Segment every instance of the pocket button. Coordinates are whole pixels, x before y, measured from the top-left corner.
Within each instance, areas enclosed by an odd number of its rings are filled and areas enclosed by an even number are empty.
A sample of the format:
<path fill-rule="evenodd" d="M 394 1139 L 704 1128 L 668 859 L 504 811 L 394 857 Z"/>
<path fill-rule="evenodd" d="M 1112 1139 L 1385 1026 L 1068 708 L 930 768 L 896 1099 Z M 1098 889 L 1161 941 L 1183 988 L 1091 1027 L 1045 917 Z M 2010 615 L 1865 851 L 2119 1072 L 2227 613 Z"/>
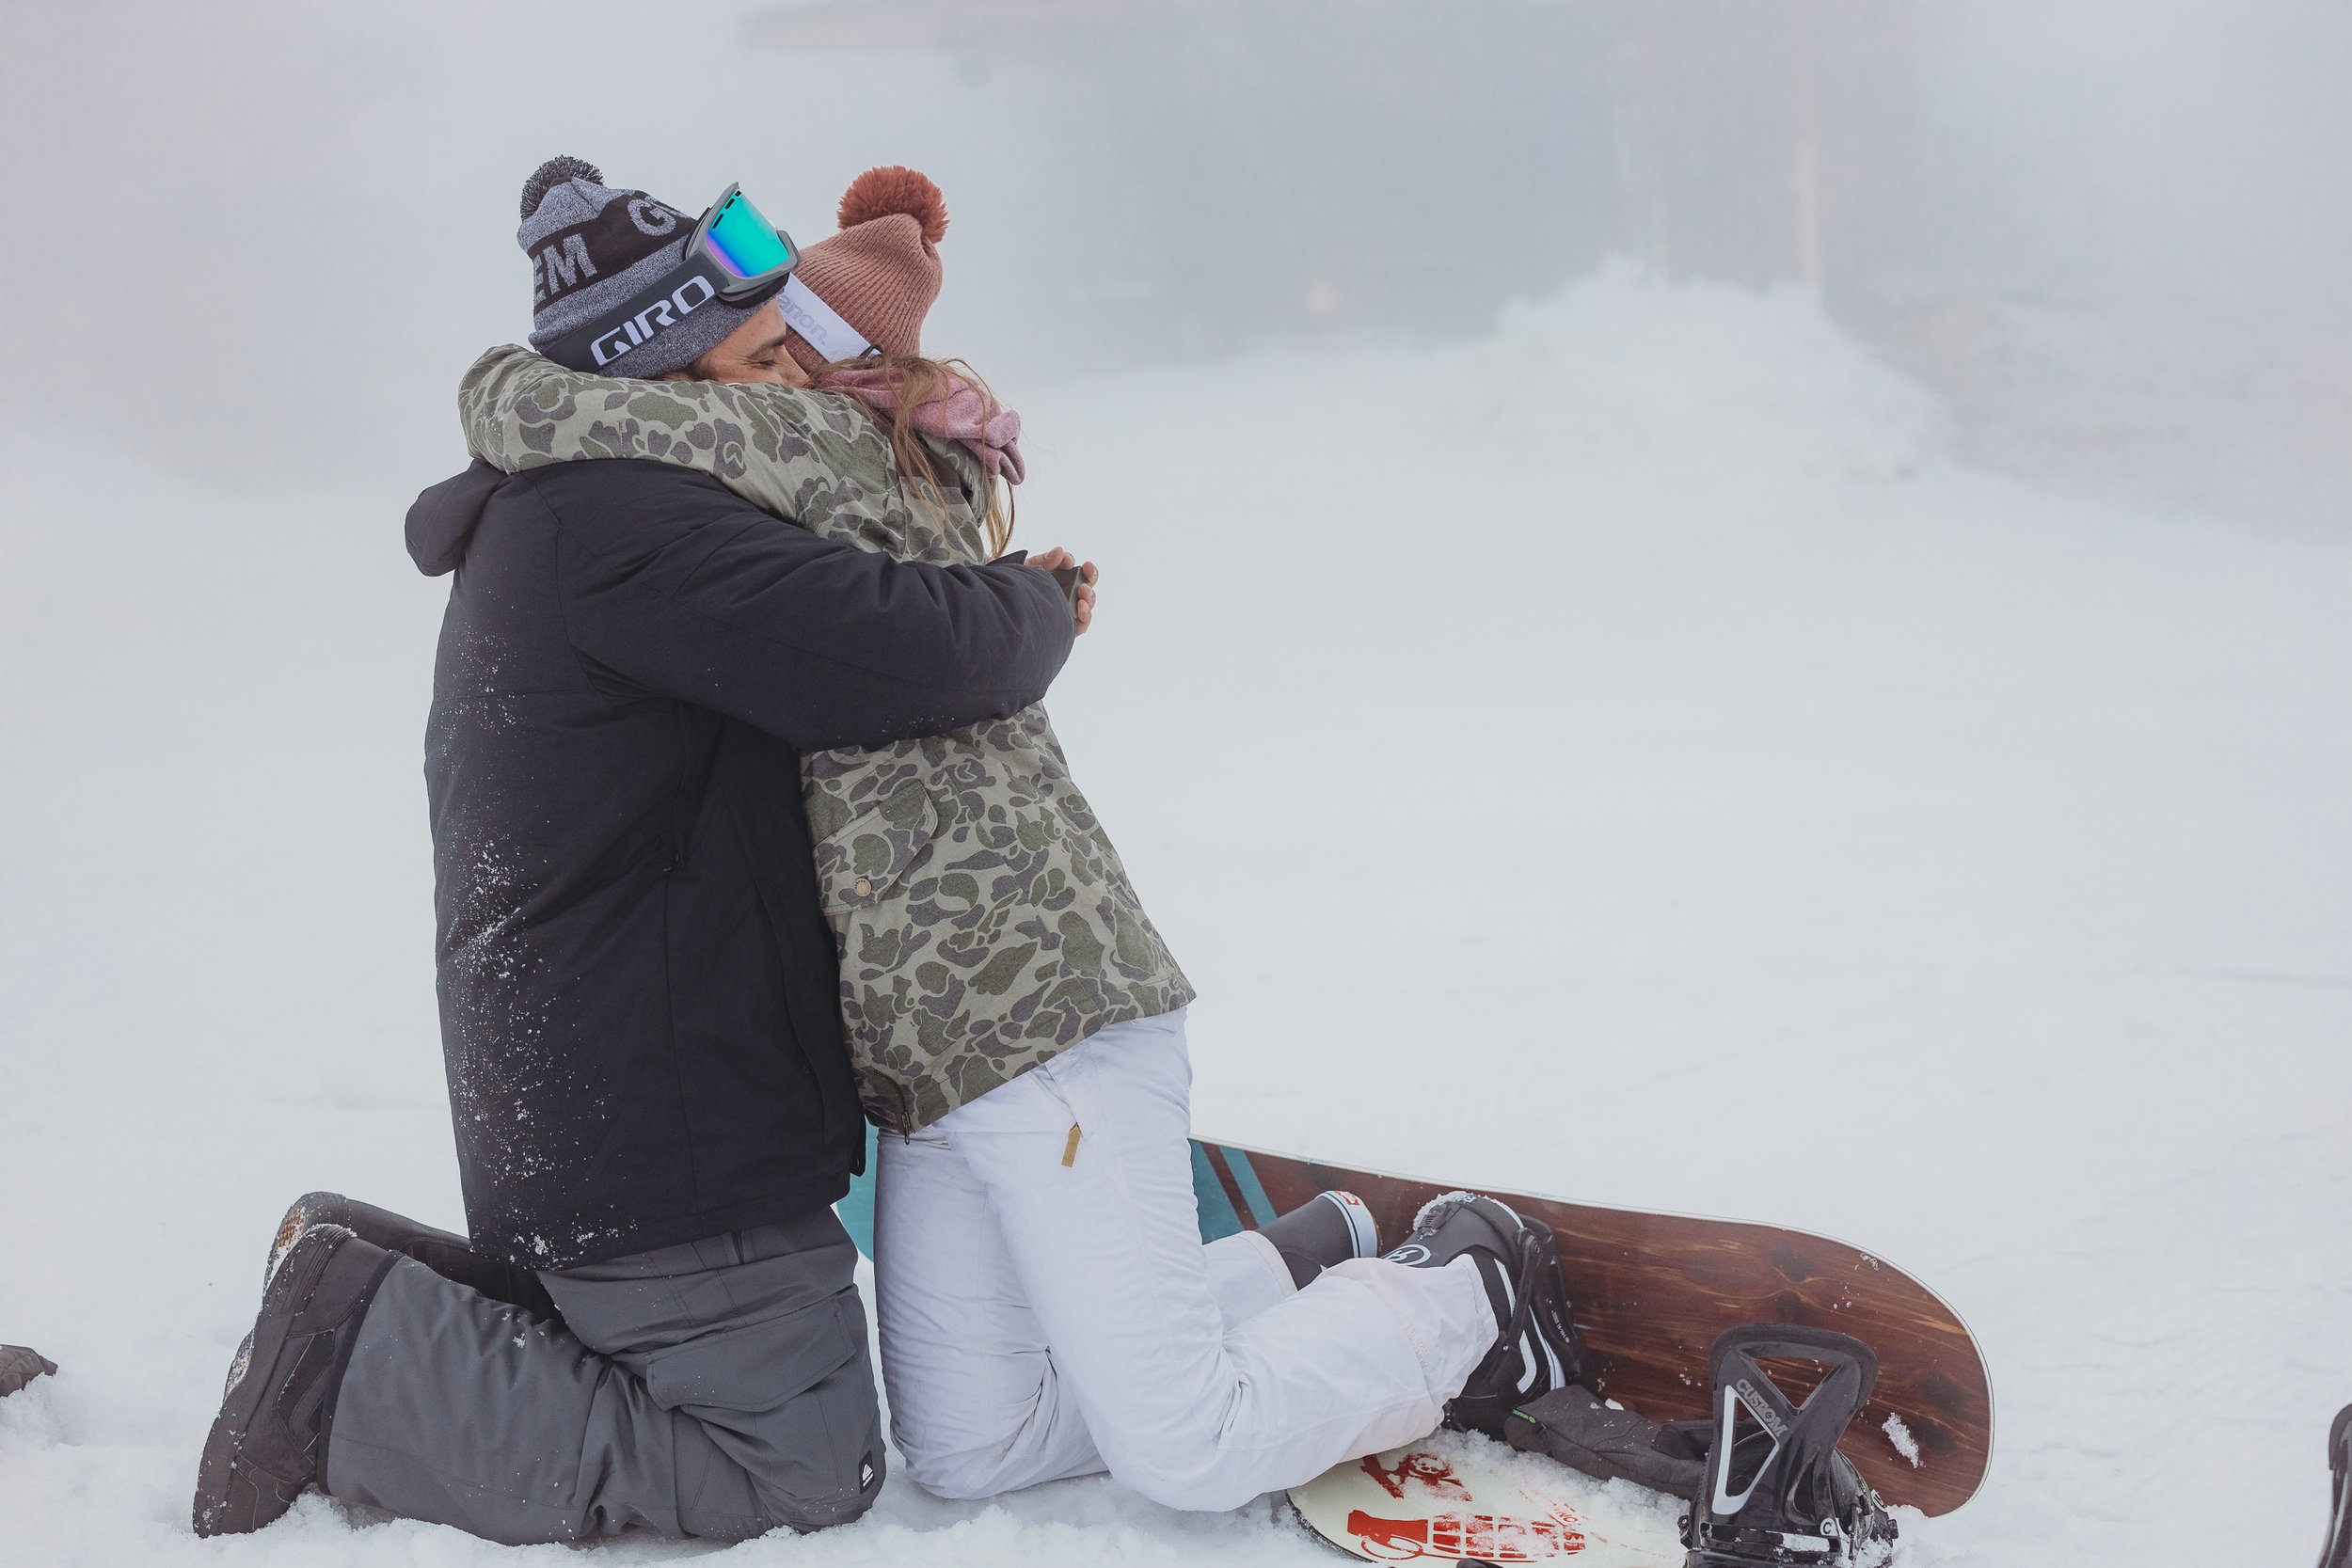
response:
<path fill-rule="evenodd" d="M 853 891 L 860 897 L 870 896 L 872 890 L 872 884 L 869 878 L 861 876 L 854 880 Z"/>

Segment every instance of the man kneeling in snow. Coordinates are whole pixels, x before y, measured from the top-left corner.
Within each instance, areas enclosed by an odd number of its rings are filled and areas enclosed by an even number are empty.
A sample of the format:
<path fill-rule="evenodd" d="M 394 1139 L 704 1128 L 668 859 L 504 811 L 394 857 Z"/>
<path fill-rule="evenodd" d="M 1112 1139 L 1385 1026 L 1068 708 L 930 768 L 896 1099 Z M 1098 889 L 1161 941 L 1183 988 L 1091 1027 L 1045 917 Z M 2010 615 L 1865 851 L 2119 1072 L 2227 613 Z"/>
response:
<path fill-rule="evenodd" d="M 579 1540 L 632 1527 L 728 1540 L 856 1518 L 882 1484 L 883 1450 L 850 1243 L 832 1211 L 863 1156 L 863 1121 L 842 1042 L 835 949 L 819 908 L 799 770 L 803 752 L 885 743 L 1010 714 L 1041 699 L 1073 645 L 1073 610 L 1050 577 L 1017 562 L 965 568 L 905 564 L 776 522 L 709 477 L 665 463 L 558 463 L 509 477 L 481 466 L 423 494 L 407 518 L 410 552 L 428 575 L 457 572 L 440 644 L 426 750 L 437 876 L 438 979 L 447 1070 L 471 1243 L 326 1194 L 297 1201 L 272 1245 L 261 1315 L 235 1360 L 200 1469 L 193 1519 L 199 1535 L 251 1531 L 283 1514 L 306 1486 L 512 1544 Z M 773 296 L 725 298 L 696 270 L 694 217 L 559 158 L 526 183 L 519 242 L 535 261 L 535 346 L 629 336 L 625 373 L 796 381 Z"/>

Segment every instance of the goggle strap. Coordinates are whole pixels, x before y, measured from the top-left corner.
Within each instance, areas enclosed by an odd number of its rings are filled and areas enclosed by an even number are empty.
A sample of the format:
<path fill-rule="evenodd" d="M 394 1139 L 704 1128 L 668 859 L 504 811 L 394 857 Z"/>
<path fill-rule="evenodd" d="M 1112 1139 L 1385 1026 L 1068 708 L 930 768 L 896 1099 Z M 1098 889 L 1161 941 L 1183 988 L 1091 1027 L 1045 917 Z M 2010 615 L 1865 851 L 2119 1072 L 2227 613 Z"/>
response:
<path fill-rule="evenodd" d="M 534 347 L 545 356 L 572 370 L 593 372 L 604 371 L 660 330 L 707 305 L 723 301 L 722 290 L 729 277 L 715 262 L 698 253 L 689 256 L 683 264 L 636 293 L 627 300 L 570 332 Z M 624 376 L 628 372 L 615 370 L 608 373 Z"/>
<path fill-rule="evenodd" d="M 818 295 L 796 274 L 787 278 L 776 298 L 788 324 L 825 361 L 835 362 L 858 358 L 873 352 L 873 345 Z"/>

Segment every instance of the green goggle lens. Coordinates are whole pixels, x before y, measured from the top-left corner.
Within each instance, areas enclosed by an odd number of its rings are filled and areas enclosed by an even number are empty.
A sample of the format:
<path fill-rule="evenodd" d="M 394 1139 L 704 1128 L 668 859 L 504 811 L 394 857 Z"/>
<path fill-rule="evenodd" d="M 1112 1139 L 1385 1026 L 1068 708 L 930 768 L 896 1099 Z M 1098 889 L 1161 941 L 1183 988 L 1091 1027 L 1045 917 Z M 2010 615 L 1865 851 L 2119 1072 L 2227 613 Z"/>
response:
<path fill-rule="evenodd" d="M 712 255 L 739 278 L 758 277 L 789 267 L 796 261 L 791 247 L 775 226 L 739 191 L 728 197 L 710 222 L 705 238 Z"/>

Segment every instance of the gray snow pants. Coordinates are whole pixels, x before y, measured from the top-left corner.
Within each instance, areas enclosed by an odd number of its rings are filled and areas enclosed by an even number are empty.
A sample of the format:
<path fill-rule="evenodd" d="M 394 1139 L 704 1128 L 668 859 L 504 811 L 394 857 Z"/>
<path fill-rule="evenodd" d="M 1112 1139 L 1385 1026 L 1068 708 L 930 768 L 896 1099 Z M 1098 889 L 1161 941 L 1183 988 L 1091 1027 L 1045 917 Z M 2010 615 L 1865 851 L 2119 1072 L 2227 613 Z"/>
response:
<path fill-rule="evenodd" d="M 581 1540 L 644 1526 L 669 1536 L 742 1540 L 785 1525 L 804 1531 L 853 1519 L 869 1508 L 883 1480 L 883 1447 L 851 1243 L 830 1210 L 787 1226 L 764 1227 L 597 1264 L 539 1273 L 564 1321 L 549 1323 L 449 1281 L 412 1259 L 396 1262 L 369 1307 L 333 1407 L 323 1474 L 329 1494 L 513 1544 Z"/>

